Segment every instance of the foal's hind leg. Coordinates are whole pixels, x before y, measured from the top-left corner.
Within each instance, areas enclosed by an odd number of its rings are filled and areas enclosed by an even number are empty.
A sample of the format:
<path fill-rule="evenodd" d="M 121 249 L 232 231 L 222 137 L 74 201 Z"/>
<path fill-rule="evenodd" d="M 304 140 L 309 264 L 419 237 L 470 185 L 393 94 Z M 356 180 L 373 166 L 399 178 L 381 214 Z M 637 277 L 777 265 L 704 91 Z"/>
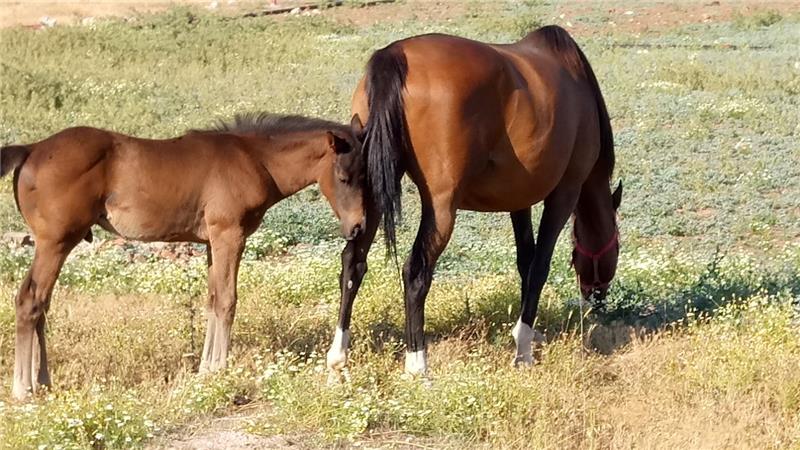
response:
<path fill-rule="evenodd" d="M 206 309 L 207 323 L 207 330 L 204 342 L 199 369 L 199 373 L 205 373 L 210 370 L 211 356 L 213 349 L 214 337 L 216 330 L 216 315 L 214 311 L 214 301 L 215 295 L 213 285 L 212 267 L 213 263 L 212 252 L 210 244 L 206 247 L 207 255 L 208 281 L 208 297 Z"/>
<path fill-rule="evenodd" d="M 207 336 L 206 341 L 211 340 L 208 355 L 206 366 L 208 371 L 217 371 L 227 367 L 227 358 L 230 345 L 231 331 L 234 319 L 237 299 L 237 279 L 239 267 L 245 241 L 243 230 L 238 227 L 231 227 L 216 232 L 210 238 L 210 243 L 213 263 L 210 270 L 209 283 L 213 298 L 213 320 L 209 318 L 209 323 L 213 322 L 213 328 L 209 328 Z"/>
<path fill-rule="evenodd" d="M 566 222 L 574 210 L 580 190 L 567 187 L 559 187 L 550 194 L 544 201 L 544 208 L 539 227 L 538 239 L 532 264 L 528 267 L 527 286 L 522 301 L 522 309 L 520 318 L 512 331 L 516 344 L 516 354 L 514 360 L 515 365 L 523 364 L 528 365 L 533 363 L 532 348 L 532 343 L 535 334 L 532 327 L 535 318 L 542 289 L 549 275 L 551 260 L 556 242 Z"/>
<path fill-rule="evenodd" d="M 406 329 L 406 351 L 405 372 L 411 374 L 425 374 L 427 370 L 427 362 L 424 332 L 424 315 L 425 299 L 429 291 L 436 262 L 449 241 L 455 221 L 455 207 L 451 197 L 444 198 L 440 197 L 432 202 L 423 198 L 421 223 L 410 255 L 403 268 L 405 295 Z"/>
<path fill-rule="evenodd" d="M 38 354 L 39 361 L 37 379 L 38 384 L 48 386 L 50 382 L 47 360 L 45 334 L 46 313 L 48 309 L 53 288 L 63 263 L 74 244 L 69 244 L 44 240 L 37 240 L 33 263 L 20 289 L 16 299 L 16 332 L 15 363 L 12 393 L 13 397 L 20 400 L 35 392 L 36 386 L 32 379 L 36 364 L 34 356 Z"/>

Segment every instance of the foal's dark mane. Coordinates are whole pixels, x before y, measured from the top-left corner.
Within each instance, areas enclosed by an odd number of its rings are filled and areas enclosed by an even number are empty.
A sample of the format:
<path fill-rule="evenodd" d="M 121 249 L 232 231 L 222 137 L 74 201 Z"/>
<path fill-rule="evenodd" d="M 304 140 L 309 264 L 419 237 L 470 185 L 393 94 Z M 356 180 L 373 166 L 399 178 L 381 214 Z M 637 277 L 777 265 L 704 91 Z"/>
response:
<path fill-rule="evenodd" d="M 348 136 L 352 135 L 350 128 L 342 124 L 322 119 L 295 115 L 285 115 L 263 112 L 252 112 L 235 115 L 233 119 L 225 121 L 221 120 L 211 127 L 203 130 L 192 130 L 202 132 L 218 132 L 238 134 L 254 134 L 270 136 L 291 133 L 321 131 L 338 131 Z"/>

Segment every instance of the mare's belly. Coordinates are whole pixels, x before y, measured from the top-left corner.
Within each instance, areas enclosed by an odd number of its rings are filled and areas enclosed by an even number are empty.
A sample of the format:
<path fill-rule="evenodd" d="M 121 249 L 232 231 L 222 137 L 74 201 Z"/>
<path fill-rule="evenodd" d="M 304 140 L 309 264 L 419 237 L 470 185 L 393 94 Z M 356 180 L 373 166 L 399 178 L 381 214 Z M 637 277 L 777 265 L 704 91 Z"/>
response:
<path fill-rule="evenodd" d="M 489 212 L 515 211 L 529 207 L 540 202 L 555 188 L 561 177 L 561 173 L 557 170 L 533 170 L 526 167 L 514 158 L 507 158 L 503 164 L 491 160 L 477 173 L 464 183 L 461 198 L 458 204 L 459 209 Z"/>
<path fill-rule="evenodd" d="M 530 183 L 515 183 L 514 180 L 504 179 L 506 180 L 486 180 L 478 181 L 466 189 L 458 204 L 458 209 L 486 212 L 509 212 L 527 208 L 543 200 L 549 192 L 541 192 L 540 190 L 532 189 Z"/>

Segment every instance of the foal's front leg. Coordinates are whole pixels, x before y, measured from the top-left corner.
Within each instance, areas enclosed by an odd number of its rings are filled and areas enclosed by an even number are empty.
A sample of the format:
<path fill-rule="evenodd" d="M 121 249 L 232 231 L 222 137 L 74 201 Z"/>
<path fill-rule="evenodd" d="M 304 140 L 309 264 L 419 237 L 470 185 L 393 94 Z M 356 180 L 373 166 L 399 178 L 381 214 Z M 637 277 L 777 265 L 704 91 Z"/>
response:
<path fill-rule="evenodd" d="M 342 269 L 340 275 L 340 282 L 341 300 L 337 326 L 331 346 L 327 354 L 326 362 L 329 370 L 329 383 L 338 381 L 342 370 L 347 366 L 351 333 L 349 329 L 351 320 L 352 307 L 364 276 L 367 271 L 367 256 L 374 239 L 380 220 L 380 215 L 370 206 L 367 211 L 367 221 L 366 228 L 363 233 L 347 243 L 341 255 Z"/>
<path fill-rule="evenodd" d="M 217 371 L 227 367 L 227 358 L 230 345 L 231 331 L 234 319 L 237 299 L 237 277 L 245 240 L 243 230 L 237 227 L 229 227 L 210 234 L 211 259 L 212 263 L 209 272 L 209 285 L 213 304 L 209 313 L 209 323 L 203 357 L 205 361 L 201 365 L 201 371 Z"/>

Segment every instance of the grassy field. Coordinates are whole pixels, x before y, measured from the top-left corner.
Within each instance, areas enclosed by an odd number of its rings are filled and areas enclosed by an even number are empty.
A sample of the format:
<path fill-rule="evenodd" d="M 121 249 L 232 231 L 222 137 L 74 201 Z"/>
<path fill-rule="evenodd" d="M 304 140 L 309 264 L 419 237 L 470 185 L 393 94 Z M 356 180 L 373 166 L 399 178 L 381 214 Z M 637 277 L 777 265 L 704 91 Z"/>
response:
<path fill-rule="evenodd" d="M 617 145 L 617 177 L 626 183 L 621 215 L 622 253 L 618 275 L 605 313 L 580 314 L 567 232 L 558 246 L 536 327 L 548 336 L 539 365 L 522 371 L 510 368 L 513 343 L 509 331 L 519 312 L 512 228 L 507 214 L 460 213 L 450 245 L 440 262 L 426 311 L 432 382 L 402 380 L 402 291 L 398 272 L 377 246 L 354 310 L 352 363 L 346 384 L 327 387 L 324 360 L 338 305 L 339 241 L 335 219 L 315 188 L 275 206 L 249 243 L 242 269 L 231 370 L 201 379 L 193 374 L 204 331 L 205 256 L 175 262 L 160 258 L 149 247 L 81 243 L 63 270 L 49 315 L 49 350 L 55 385 L 51 393 L 23 406 L 10 402 L 14 330 L 13 295 L 30 261 L 32 249 L 0 246 L 0 343 L 0 448 L 118 448 L 174 445 L 175 437 L 201 430 L 217 417 L 230 417 L 230 430 L 263 438 L 262 445 L 325 446 L 465 448 L 800 448 L 800 332 L 796 307 L 800 291 L 800 9 L 787 4 L 774 10 L 742 7 L 705 23 L 677 7 L 645 2 L 550 4 L 532 1 L 464 2 L 392 4 L 362 10 L 351 5 L 312 16 L 233 18 L 187 9 L 124 20 L 97 21 L 88 26 L 0 30 L 0 144 L 30 142 L 72 125 L 86 124 L 147 137 L 169 137 L 242 111 L 296 112 L 346 121 L 350 96 L 371 51 L 402 37 L 437 30 L 488 41 L 511 42 L 538 25 L 557 22 L 571 30 L 593 64 L 611 112 Z M 0 232 L 26 229 L 13 204 L 10 180 L 0 183 Z M 414 188 L 409 183 L 400 241 L 401 255 L 409 250 L 418 219 Z M 685 17 L 682 24 L 655 20 L 670 14 Z"/>

